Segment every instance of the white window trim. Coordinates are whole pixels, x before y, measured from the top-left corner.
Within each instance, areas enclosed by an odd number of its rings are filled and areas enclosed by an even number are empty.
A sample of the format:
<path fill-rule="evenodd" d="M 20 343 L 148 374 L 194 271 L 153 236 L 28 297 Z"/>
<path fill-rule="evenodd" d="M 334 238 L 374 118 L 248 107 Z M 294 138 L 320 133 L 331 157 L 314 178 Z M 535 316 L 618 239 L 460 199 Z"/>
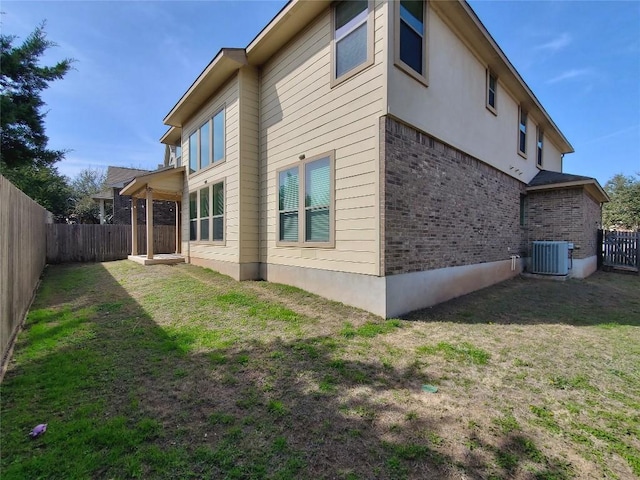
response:
<path fill-rule="evenodd" d="M 281 247 L 326 248 L 335 248 L 335 149 L 327 152 L 293 163 L 276 170 L 276 246 Z M 310 163 L 329 157 L 330 173 L 329 224 L 329 242 L 314 242 L 305 240 L 306 224 L 306 208 L 304 203 L 305 195 L 305 181 L 306 177 L 305 166 Z M 294 242 L 280 241 L 280 235 L 279 185 L 279 173 L 296 167 L 298 168 L 299 187 L 298 224 L 298 241 Z"/>
<path fill-rule="evenodd" d="M 221 104 L 207 120 L 194 129 L 186 136 L 187 140 L 189 155 L 189 162 L 187 171 L 189 178 L 194 177 L 215 167 L 226 162 L 226 147 L 227 143 L 226 132 L 227 130 L 226 125 L 227 119 L 226 104 Z M 223 141 L 224 145 L 223 150 L 223 155 L 222 159 L 213 162 L 214 138 L 214 129 L 213 118 L 221 112 L 224 112 L 223 135 Z M 201 169 L 201 144 L 200 139 L 202 127 L 207 124 L 209 125 L 209 157 L 210 163 L 205 167 Z M 196 132 L 197 142 L 197 159 L 196 163 L 197 169 L 193 172 L 189 172 L 191 165 L 191 160 L 190 137 Z"/>
<path fill-rule="evenodd" d="M 351 78 L 374 64 L 374 0 L 368 0 L 367 13 L 364 20 L 359 22 L 349 30 L 349 32 L 343 34 L 340 38 L 336 38 L 335 22 L 336 18 L 335 14 L 335 10 L 337 3 L 334 3 L 331 8 L 331 44 L 330 87 L 332 88 Z M 342 39 L 366 21 L 367 23 L 367 57 L 364 62 L 338 77 L 336 77 L 336 63 L 337 59 L 336 50 L 336 44 L 338 40 Z"/>
<path fill-rule="evenodd" d="M 497 116 L 498 93 L 498 78 L 496 74 L 488 68 L 486 70 L 486 108 L 490 111 Z M 494 97 L 494 101 L 495 105 L 491 105 L 489 102 L 490 94 L 490 77 L 493 77 L 495 80 Z"/>
<path fill-rule="evenodd" d="M 424 0 L 423 6 L 424 10 L 423 15 L 423 23 L 424 27 L 422 65 L 423 74 L 422 75 L 417 72 L 410 66 L 401 60 L 400 53 L 400 23 L 401 19 L 400 10 L 400 1 L 396 1 L 392 2 L 394 6 L 394 32 L 393 36 L 394 42 L 394 65 L 410 76 L 426 86 L 428 86 L 429 60 L 428 62 L 429 40 L 429 20 L 430 16 L 429 12 L 430 8 L 428 0 Z"/>
<path fill-rule="evenodd" d="M 520 156 L 526 159 L 527 157 L 527 152 L 528 130 L 529 116 L 527 111 L 520 106 L 518 107 L 517 130 L 517 151 Z M 525 125 L 525 132 L 524 151 L 520 150 L 520 135 L 521 131 L 520 127 L 521 123 L 521 119 L 523 112 L 526 117 L 524 127 Z"/>

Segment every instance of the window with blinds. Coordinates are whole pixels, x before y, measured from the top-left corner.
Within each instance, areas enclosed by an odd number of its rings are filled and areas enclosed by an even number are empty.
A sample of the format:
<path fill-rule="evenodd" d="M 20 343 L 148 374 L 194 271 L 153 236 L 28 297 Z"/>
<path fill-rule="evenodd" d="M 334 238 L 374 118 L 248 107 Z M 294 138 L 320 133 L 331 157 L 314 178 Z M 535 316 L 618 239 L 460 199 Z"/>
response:
<path fill-rule="evenodd" d="M 302 161 L 298 165 L 286 167 L 278 172 L 278 242 L 282 244 L 290 244 L 308 246 L 332 246 L 333 240 L 333 200 L 334 196 L 333 177 L 333 152 Z"/>
<path fill-rule="evenodd" d="M 334 62 L 332 76 L 332 80 L 340 81 L 357 73 L 373 63 L 373 27 L 372 3 L 368 0 L 350 0 L 336 2 L 333 9 L 333 40 L 332 45 Z"/>
<path fill-rule="evenodd" d="M 190 193 L 189 198 L 190 232 L 189 240 L 196 241 L 210 242 L 208 241 L 220 242 L 224 241 L 224 182 L 220 182 L 213 185 L 202 188 L 196 192 Z"/>

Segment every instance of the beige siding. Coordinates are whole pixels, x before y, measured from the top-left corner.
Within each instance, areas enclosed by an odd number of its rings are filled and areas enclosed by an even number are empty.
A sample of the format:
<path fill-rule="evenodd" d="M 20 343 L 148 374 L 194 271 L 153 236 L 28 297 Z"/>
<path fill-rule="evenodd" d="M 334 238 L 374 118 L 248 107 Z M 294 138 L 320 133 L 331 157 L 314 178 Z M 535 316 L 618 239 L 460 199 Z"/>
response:
<path fill-rule="evenodd" d="M 249 67 L 241 69 L 239 77 L 240 91 L 240 192 L 240 263 L 259 262 L 259 144 L 258 103 L 259 91 L 259 79 L 257 71 Z"/>
<path fill-rule="evenodd" d="M 375 8 L 374 33 L 374 65 L 332 88 L 330 84 L 331 62 L 331 14 L 329 9 L 265 65 L 262 72 L 260 97 L 261 197 L 261 241 L 260 261 L 269 263 L 377 275 L 379 271 L 378 208 L 378 118 L 384 113 L 387 13 L 387 4 L 379 1 Z M 335 248 L 276 247 L 277 217 L 277 169 L 296 163 L 302 154 L 309 158 L 335 149 Z"/>
<path fill-rule="evenodd" d="M 187 175 L 185 181 L 186 185 L 182 205 L 182 251 L 191 257 L 203 259 L 238 263 L 239 259 L 240 225 L 239 220 L 240 216 L 239 159 L 240 152 L 239 143 L 239 76 L 235 76 L 199 110 L 197 114 L 184 125 L 182 139 L 182 165 L 189 166 L 189 136 L 221 108 L 225 105 L 225 161 L 214 165 L 190 175 Z M 214 184 L 220 181 L 225 181 L 225 245 L 216 245 L 205 242 L 188 242 L 189 236 L 189 193 Z"/>
<path fill-rule="evenodd" d="M 429 13 L 428 33 L 429 37 L 429 87 L 419 83 L 390 62 L 389 67 L 388 100 L 388 111 L 396 117 L 487 163 L 527 183 L 537 174 L 535 151 L 536 143 L 536 125 L 530 115 L 527 134 L 527 160 L 517 153 L 518 129 L 518 104 L 499 81 L 497 97 L 497 116 L 486 108 L 486 66 L 460 39 L 432 8 Z M 545 169 L 560 171 L 560 153 L 545 137 Z"/>

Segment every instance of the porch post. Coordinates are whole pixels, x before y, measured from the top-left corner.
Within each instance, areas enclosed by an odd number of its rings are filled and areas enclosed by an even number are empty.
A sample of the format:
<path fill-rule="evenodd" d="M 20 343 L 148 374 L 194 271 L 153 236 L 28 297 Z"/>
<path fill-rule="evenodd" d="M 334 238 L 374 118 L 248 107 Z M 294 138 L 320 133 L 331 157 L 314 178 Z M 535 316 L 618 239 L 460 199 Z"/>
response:
<path fill-rule="evenodd" d="M 147 240 L 147 259 L 153 259 L 153 195 L 152 197 L 153 191 L 151 188 L 147 187 L 146 194 L 146 206 Z"/>
<path fill-rule="evenodd" d="M 105 200 L 104 199 L 100 199 L 99 203 L 100 207 L 100 224 L 105 224 L 105 203 L 104 205 Z"/>
<path fill-rule="evenodd" d="M 180 202 L 176 201 L 175 204 L 175 228 L 176 226 L 175 239 L 176 244 L 175 253 L 179 254 L 181 249 L 180 242 Z"/>
<path fill-rule="evenodd" d="M 137 208 L 137 199 L 132 196 L 131 199 L 131 214 L 132 236 L 132 248 L 131 255 L 134 256 L 138 255 L 138 237 L 137 232 L 138 234 L 137 215 L 138 215 Z"/>

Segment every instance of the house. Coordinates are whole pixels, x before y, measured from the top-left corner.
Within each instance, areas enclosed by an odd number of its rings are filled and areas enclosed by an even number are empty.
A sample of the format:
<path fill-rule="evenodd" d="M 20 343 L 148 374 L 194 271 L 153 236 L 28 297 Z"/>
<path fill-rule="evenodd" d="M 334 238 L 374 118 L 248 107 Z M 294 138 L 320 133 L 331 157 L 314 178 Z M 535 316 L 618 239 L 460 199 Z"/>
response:
<path fill-rule="evenodd" d="M 131 196 L 120 196 L 121 189 L 137 176 L 152 173 L 146 170 L 112 166 L 108 166 L 105 182 L 105 189 L 91 197 L 100 205 L 100 224 L 109 223 L 125 225 L 131 225 Z M 176 211 L 175 202 L 169 202 L 157 201 L 154 211 L 154 224 L 159 225 L 175 225 Z M 139 208 L 138 213 L 139 223 L 145 223 L 145 203 L 138 200 Z M 169 166 L 167 157 L 164 162 Z"/>
<path fill-rule="evenodd" d="M 388 317 L 441 302 L 517 275 L 525 267 L 532 241 L 560 239 L 575 243 L 572 274 L 581 278 L 596 270 L 596 235 L 606 194 L 594 179 L 562 174 L 562 157 L 573 148 L 465 1 L 290 1 L 246 48 L 222 48 L 164 118 L 169 128 L 160 141 L 183 152 L 173 171 L 135 180 L 122 191 L 144 199 L 170 194 L 181 200 L 182 253 L 191 264 L 209 267 L 239 280 L 260 279 L 288 284 Z"/>

